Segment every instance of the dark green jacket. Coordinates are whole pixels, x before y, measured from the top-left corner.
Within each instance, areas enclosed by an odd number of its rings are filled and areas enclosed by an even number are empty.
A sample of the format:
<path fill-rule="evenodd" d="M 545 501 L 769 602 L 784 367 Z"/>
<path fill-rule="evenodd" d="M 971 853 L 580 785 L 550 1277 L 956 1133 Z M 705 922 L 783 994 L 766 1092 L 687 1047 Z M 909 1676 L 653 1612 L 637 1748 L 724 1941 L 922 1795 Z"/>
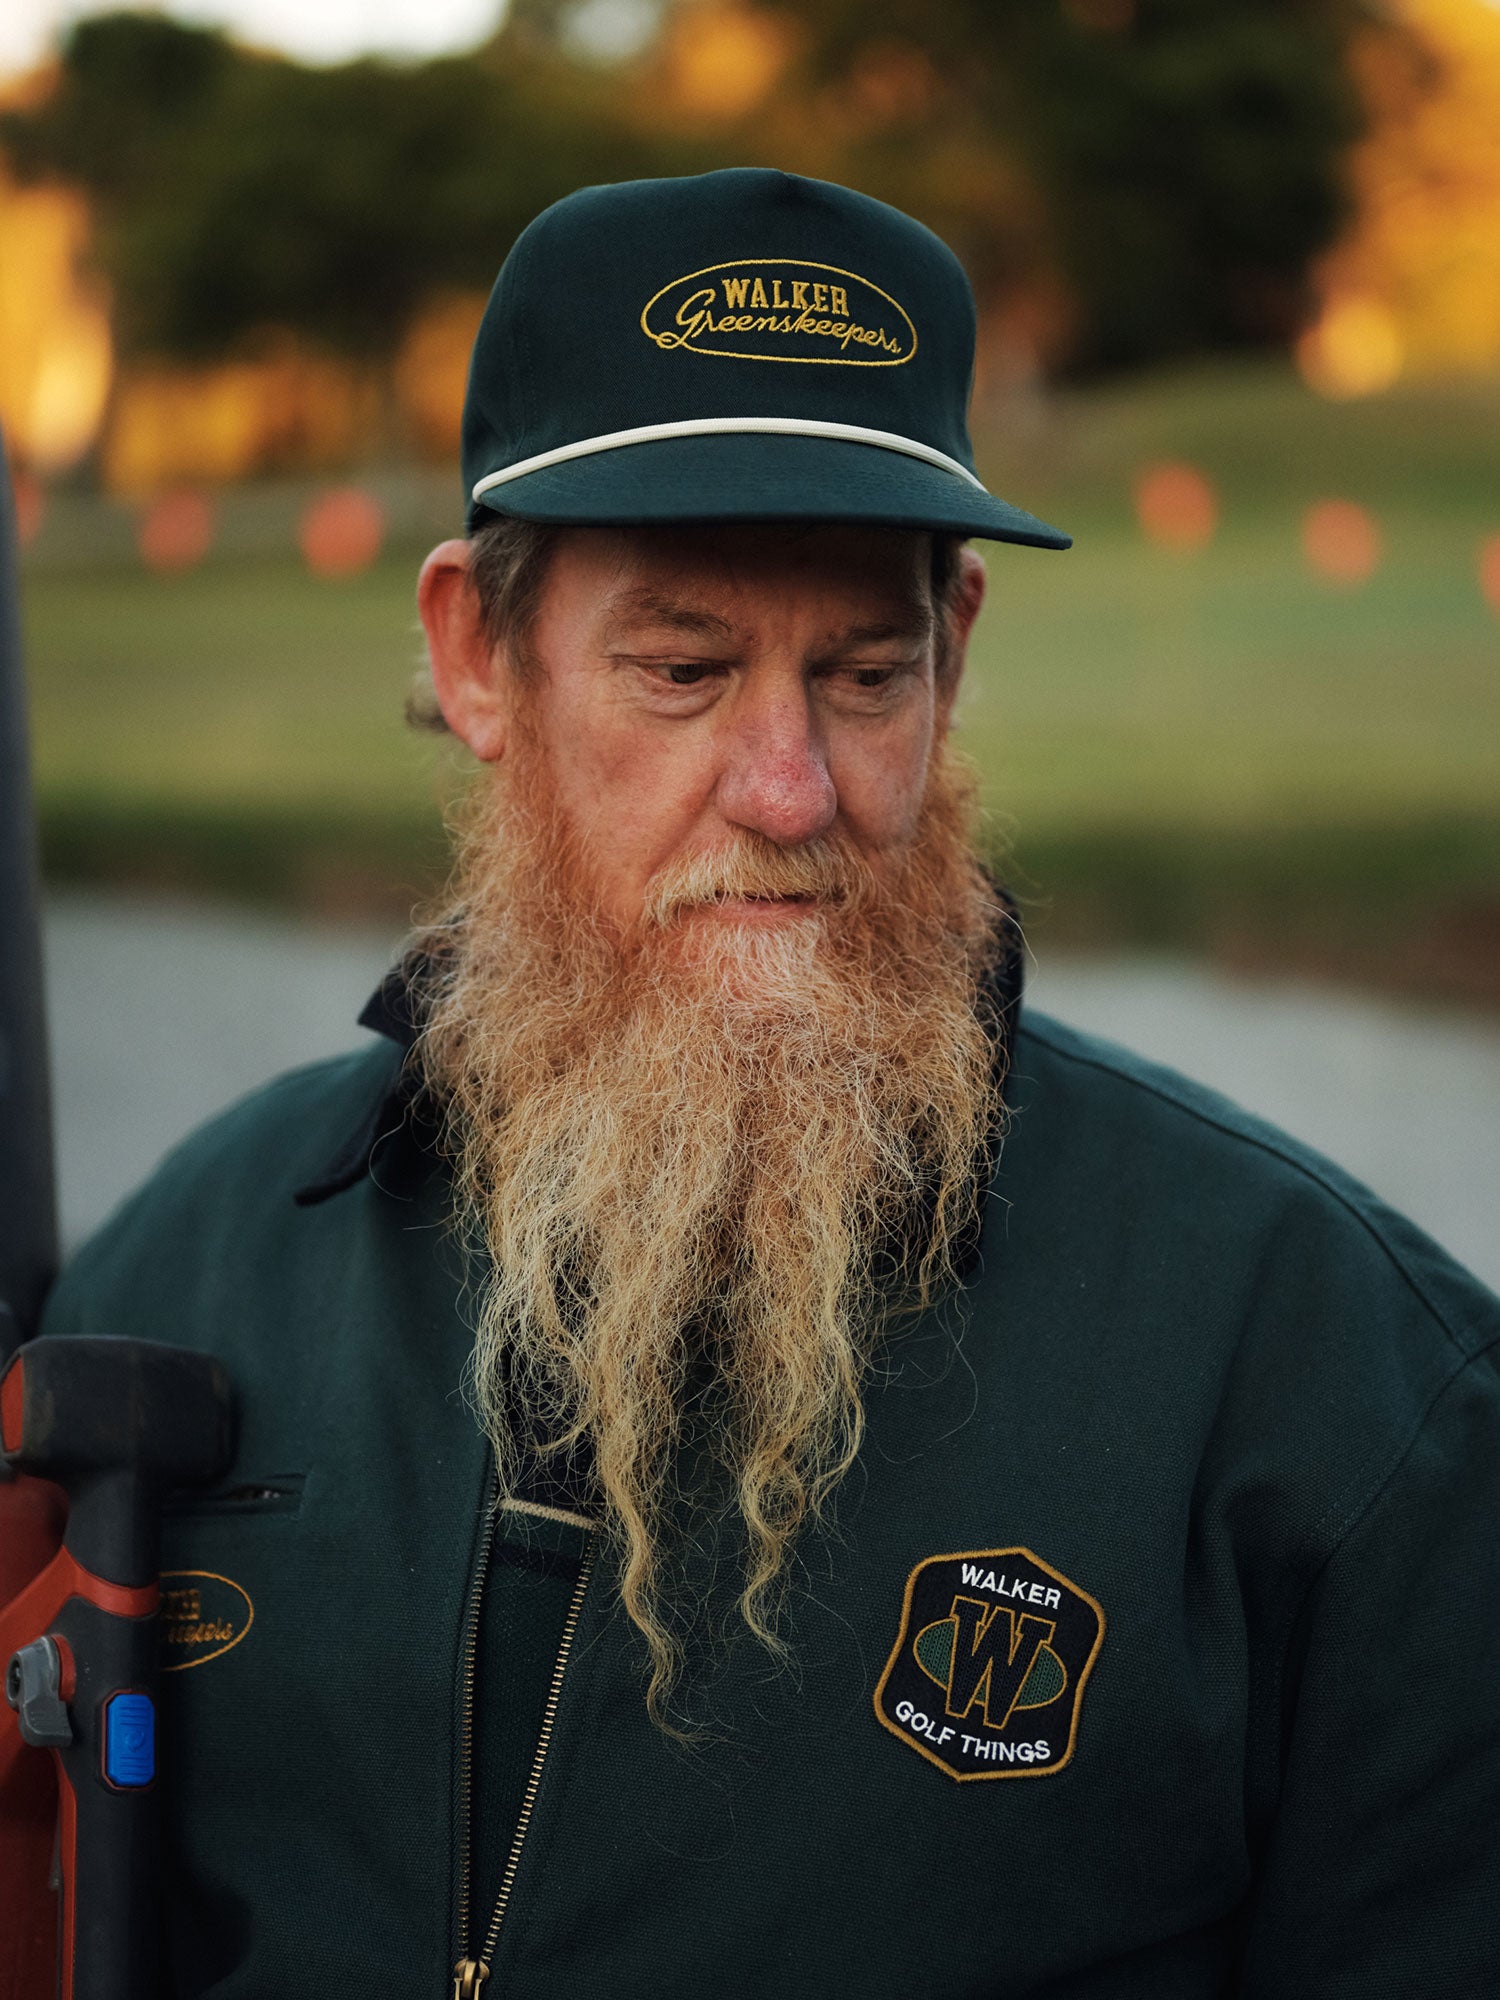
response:
<path fill-rule="evenodd" d="M 614 1605 L 607 1556 L 587 1575 L 587 1529 L 538 1517 L 501 1526 L 580 1609 L 548 1717 L 526 1696 L 524 1762 L 545 1734 L 486 1995 L 546 2000 L 865 1996 L 1319 2000 L 1500 1994 L 1500 1307 L 1427 1240 L 1336 1170 L 1196 1086 L 1037 1018 L 1014 1047 L 1013 1113 L 972 1274 L 961 1299 L 901 1336 L 870 1390 L 868 1440 L 828 1530 L 805 1545 L 790 1613 L 791 1667 L 740 1644 L 700 1698 L 712 1735 L 687 1751 L 649 1724 L 633 1632 Z M 241 2000 L 439 2000 L 452 1990 L 461 1821 L 463 1690 L 490 1469 L 458 1387 L 469 1343 L 440 1170 L 367 1140 L 400 1056 L 388 1045 L 282 1079 L 189 1141 L 72 1265 L 53 1301 L 51 1328 L 164 1337 L 221 1355 L 240 1390 L 239 1458 L 223 1494 L 168 1522 L 172 1634 L 184 1667 L 165 1681 L 175 1991 Z M 476 1676 L 480 1763 L 515 1753 L 501 1661 Z M 471 1898 L 488 1912 L 499 1884 L 475 1879 Z M 323 1175 L 323 1198 L 296 1205 L 293 1191 Z"/>

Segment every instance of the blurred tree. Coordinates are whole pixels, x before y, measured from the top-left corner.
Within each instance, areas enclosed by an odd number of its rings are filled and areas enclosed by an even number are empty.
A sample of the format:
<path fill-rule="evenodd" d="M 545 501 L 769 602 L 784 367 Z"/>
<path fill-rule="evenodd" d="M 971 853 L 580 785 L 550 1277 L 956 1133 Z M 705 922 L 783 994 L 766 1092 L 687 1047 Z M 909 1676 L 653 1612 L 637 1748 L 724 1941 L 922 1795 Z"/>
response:
<path fill-rule="evenodd" d="M 1356 44 L 1354 68 L 1369 110 L 1369 131 L 1349 163 L 1358 215 L 1318 271 L 1324 316 L 1298 351 L 1306 370 L 1320 388 L 1343 395 L 1386 387 L 1404 367 L 1415 373 L 1494 369 L 1500 362 L 1500 8 L 1481 0 L 1404 0 L 1405 35 L 1398 41 L 1371 31 Z"/>
<path fill-rule="evenodd" d="M 580 184 L 650 171 L 657 158 L 613 111 L 608 79 L 574 64 L 516 57 L 502 44 L 482 60 L 454 59 L 404 67 L 369 60 L 316 70 L 237 48 L 216 31 L 181 26 L 157 16 L 120 13 L 79 23 L 64 45 L 57 86 L 41 106 L 0 118 L 0 137 L 20 177 L 70 179 L 89 190 L 100 222 L 100 255 L 116 293 L 116 332 L 122 351 L 189 359 L 219 355 L 264 329 L 290 330 L 352 358 L 387 364 L 419 309 L 437 290 L 487 285 L 516 234 L 540 207 Z"/>
<path fill-rule="evenodd" d="M 1067 357 L 1076 368 L 1117 367 L 1182 353 L 1284 341 L 1308 314 L 1307 269 L 1344 220 L 1343 157 L 1361 130 L 1361 102 L 1344 57 L 1354 34 L 1379 3 L 1362 0 L 801 0 L 790 10 L 732 0 L 674 0 L 658 43 L 669 73 L 712 41 L 715 18 L 728 45 L 744 40 L 746 16 L 758 16 L 789 54 L 772 92 L 718 120 L 721 144 L 737 156 L 825 170 L 835 158 L 855 183 L 911 207 L 960 248 L 982 293 L 1016 283 L 1051 302 L 1044 315 L 1057 342 L 1059 286 L 1071 306 Z M 515 0 L 524 13 L 553 20 L 599 5 L 599 0 Z"/>
<path fill-rule="evenodd" d="M 1201 350 L 1282 341 L 1295 331 L 1309 308 L 1307 269 L 1345 220 L 1342 158 L 1360 130 L 1360 106 L 1344 58 L 1348 37 L 1364 10 L 1344 0 L 1123 0 L 1077 0 L 1065 7 L 986 6 L 976 1 L 974 16 L 991 24 L 996 81 L 1048 198 L 1066 273 L 1081 306 L 1080 352 L 1108 365 Z M 1006 29 L 1030 47 L 1005 75 Z"/>
<path fill-rule="evenodd" d="M 1381 0 L 795 0 L 514 0 L 504 29 L 479 55 L 404 67 L 369 60 L 317 71 L 237 48 L 219 33 L 127 13 L 81 22 L 68 37 L 51 97 L 0 118 L 0 137 L 18 174 L 78 181 L 92 194 L 124 354 L 217 355 L 272 325 L 388 370 L 426 300 L 487 284 L 514 235 L 548 201 L 587 181 L 759 161 L 844 180 L 917 213 L 956 246 L 976 281 L 991 343 L 1029 367 L 1109 368 L 1210 349 L 1284 341 L 1308 315 L 1308 264 L 1328 246 L 1343 216 L 1341 161 L 1359 130 L 1359 100 L 1344 56 L 1351 34 Z"/>
<path fill-rule="evenodd" d="M 1107 368 L 1206 350 L 1284 342 L 1308 315 L 1308 268 L 1345 220 L 1344 157 L 1362 130 L 1362 104 L 1346 58 L 1356 32 L 1384 7 L 1367 0 L 795 0 L 673 0 L 655 52 L 663 76 L 678 77 L 729 155 L 835 174 L 910 208 L 956 244 L 983 294 L 1028 295 L 1055 358 L 1066 299 L 1068 361 L 1077 368 Z M 753 19 L 785 54 L 773 89 L 737 106 L 729 89 L 718 117 L 693 79 L 712 77 L 716 41 L 722 70 L 756 71 L 731 59 Z M 513 0 L 520 16 L 552 25 L 596 8 L 601 0 Z"/>

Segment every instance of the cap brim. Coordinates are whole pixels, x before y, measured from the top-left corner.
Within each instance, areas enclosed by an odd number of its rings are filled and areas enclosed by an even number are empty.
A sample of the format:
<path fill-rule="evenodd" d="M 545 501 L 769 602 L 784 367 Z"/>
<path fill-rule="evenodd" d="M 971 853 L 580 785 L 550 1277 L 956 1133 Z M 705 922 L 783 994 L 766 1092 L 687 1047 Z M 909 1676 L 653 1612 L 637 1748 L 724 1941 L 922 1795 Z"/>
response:
<path fill-rule="evenodd" d="M 644 442 L 560 462 L 490 488 L 470 510 L 471 523 L 484 509 L 543 524 L 642 525 L 659 522 L 819 520 L 914 528 L 1053 549 L 1069 548 L 1072 537 L 937 466 L 886 448 L 841 440 L 781 435 L 730 433 Z"/>

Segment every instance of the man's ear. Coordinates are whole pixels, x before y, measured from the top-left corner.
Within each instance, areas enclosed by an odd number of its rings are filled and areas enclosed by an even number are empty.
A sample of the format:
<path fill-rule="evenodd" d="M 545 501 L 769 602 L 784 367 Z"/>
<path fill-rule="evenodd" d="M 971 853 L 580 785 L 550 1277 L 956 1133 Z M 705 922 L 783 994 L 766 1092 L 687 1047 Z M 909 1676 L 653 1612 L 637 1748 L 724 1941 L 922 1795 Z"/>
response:
<path fill-rule="evenodd" d="M 984 561 L 972 547 L 964 546 L 958 551 L 957 568 L 950 604 L 946 653 L 938 688 L 940 726 L 946 730 L 966 661 L 968 641 L 984 599 L 987 577 Z"/>
<path fill-rule="evenodd" d="M 508 673 L 504 659 L 485 634 L 479 603 L 469 577 L 469 544 L 457 538 L 442 542 L 427 556 L 418 579 L 418 606 L 426 637 L 434 689 L 446 724 L 481 762 L 494 762 L 504 754 L 509 724 Z"/>

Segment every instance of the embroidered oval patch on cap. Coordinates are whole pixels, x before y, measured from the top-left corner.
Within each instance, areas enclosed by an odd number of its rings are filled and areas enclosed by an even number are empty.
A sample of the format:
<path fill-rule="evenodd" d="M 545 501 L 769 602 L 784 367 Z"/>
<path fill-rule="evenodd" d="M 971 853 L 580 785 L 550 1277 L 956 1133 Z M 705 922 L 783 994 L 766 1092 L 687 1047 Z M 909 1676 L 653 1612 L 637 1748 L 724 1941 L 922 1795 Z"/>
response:
<path fill-rule="evenodd" d="M 897 366 L 910 360 L 917 350 L 917 331 L 908 313 L 890 294 L 854 272 L 821 263 L 785 258 L 743 260 L 706 267 L 674 280 L 650 298 L 641 315 L 642 330 L 664 351 L 681 350 L 729 358 L 873 366 Z"/>
<path fill-rule="evenodd" d="M 1106 1618 L 1097 1601 L 1024 1547 L 933 1556 L 917 1564 L 907 1581 L 900 1632 L 875 1694 L 876 1716 L 884 1726 L 956 1780 L 1049 1775 L 1063 1767 L 1073 1755 L 1083 1688 L 1102 1644 Z"/>
<path fill-rule="evenodd" d="M 161 1606 L 162 1671 L 171 1672 L 197 1667 L 224 1654 L 243 1640 L 255 1618 L 251 1597 L 238 1583 L 217 1573 L 194 1571 L 163 1572 Z"/>

